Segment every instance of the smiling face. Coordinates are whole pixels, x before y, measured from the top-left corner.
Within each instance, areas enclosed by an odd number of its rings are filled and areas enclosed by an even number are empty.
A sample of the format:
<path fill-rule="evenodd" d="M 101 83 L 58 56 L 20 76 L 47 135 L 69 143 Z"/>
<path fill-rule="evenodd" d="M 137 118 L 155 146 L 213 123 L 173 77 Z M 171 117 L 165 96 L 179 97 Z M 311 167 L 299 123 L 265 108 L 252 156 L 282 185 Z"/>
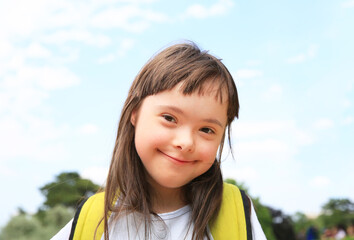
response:
<path fill-rule="evenodd" d="M 180 85 L 176 85 L 173 89 L 161 92 L 155 95 L 151 95 L 145 98 L 137 111 L 133 112 L 131 117 L 131 121 L 135 128 L 135 146 L 138 154 L 147 172 L 151 186 L 155 186 L 160 189 L 179 189 L 195 178 L 206 172 L 211 166 L 214 163 L 218 148 L 223 137 L 227 121 L 227 109 L 228 105 L 227 101 L 220 102 L 215 96 L 215 89 L 209 86 L 203 94 L 194 93 L 190 95 L 183 95 L 180 89 Z"/>

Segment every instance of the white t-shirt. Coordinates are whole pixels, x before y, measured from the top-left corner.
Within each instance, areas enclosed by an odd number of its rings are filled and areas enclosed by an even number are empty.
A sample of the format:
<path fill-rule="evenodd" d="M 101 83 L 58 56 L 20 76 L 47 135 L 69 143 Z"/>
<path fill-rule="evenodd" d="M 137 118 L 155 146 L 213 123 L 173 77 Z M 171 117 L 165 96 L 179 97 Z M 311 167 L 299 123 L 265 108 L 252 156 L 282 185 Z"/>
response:
<path fill-rule="evenodd" d="M 339 229 L 335 236 L 335 239 L 337 240 L 342 239 L 346 237 L 346 234 L 344 230 L 340 229 Z"/>
<path fill-rule="evenodd" d="M 189 221 L 191 213 L 191 207 L 187 205 L 175 211 L 167 213 L 158 214 L 163 221 L 163 222 L 157 219 L 153 219 L 150 239 L 153 240 L 161 239 L 168 240 L 172 240 L 191 239 L 193 230 L 193 224 L 189 227 Z M 145 230 L 144 223 L 140 221 L 138 214 L 130 214 L 125 217 L 120 219 L 113 224 L 109 222 L 109 229 L 110 239 L 125 239 L 123 240 L 131 239 L 136 240 L 141 239 L 145 239 Z M 251 220 L 253 240 L 267 240 L 264 234 L 252 205 L 251 210 Z M 72 224 L 72 220 L 57 233 L 51 240 L 68 240 L 69 238 Z M 209 232 L 209 237 L 213 240 L 213 239 Z M 100 239 L 104 240 L 104 236 Z"/>

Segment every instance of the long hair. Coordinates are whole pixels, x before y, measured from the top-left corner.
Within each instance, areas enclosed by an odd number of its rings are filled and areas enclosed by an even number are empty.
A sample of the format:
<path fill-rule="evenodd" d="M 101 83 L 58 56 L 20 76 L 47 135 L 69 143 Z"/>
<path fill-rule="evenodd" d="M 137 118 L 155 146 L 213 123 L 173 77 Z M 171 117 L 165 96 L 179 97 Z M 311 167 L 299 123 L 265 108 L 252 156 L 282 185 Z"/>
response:
<path fill-rule="evenodd" d="M 151 223 L 151 214 L 157 216 L 152 209 L 152 199 L 144 167 L 137 153 L 134 142 L 134 128 L 131 122 L 131 114 L 138 109 L 145 97 L 169 90 L 181 82 L 183 94 L 202 93 L 206 82 L 218 87 L 217 96 L 219 100 L 228 102 L 227 117 L 227 136 L 230 144 L 230 126 L 235 117 L 238 117 L 239 105 L 236 87 L 231 75 L 220 59 L 211 55 L 206 51 L 201 51 L 193 42 L 188 42 L 170 46 L 152 57 L 141 70 L 136 77 L 130 89 L 121 113 L 115 145 L 105 188 L 104 227 L 105 240 L 109 240 L 108 219 L 110 214 L 114 212 L 115 218 L 127 213 L 138 212 L 143 216 L 145 227 L 145 236 L 148 236 Z M 185 197 L 192 207 L 191 220 L 194 224 L 193 233 L 193 239 L 200 240 L 207 235 L 207 226 L 216 216 L 220 208 L 222 198 L 223 184 L 220 166 L 220 161 L 224 143 L 225 133 L 219 148 L 218 157 L 208 171 L 193 180 L 184 187 Z M 119 204 L 115 204 L 118 196 Z"/>

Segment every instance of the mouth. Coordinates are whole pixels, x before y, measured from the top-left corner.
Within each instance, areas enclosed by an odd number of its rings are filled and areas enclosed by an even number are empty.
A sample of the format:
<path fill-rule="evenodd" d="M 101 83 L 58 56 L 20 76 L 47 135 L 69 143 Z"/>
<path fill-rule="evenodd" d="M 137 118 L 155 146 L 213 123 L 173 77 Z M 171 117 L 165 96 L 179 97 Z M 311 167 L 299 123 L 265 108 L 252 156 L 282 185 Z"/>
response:
<path fill-rule="evenodd" d="M 175 163 L 180 164 L 190 164 L 196 161 L 189 161 L 178 159 L 167 154 L 159 150 L 156 150 L 165 156 L 170 160 Z"/>

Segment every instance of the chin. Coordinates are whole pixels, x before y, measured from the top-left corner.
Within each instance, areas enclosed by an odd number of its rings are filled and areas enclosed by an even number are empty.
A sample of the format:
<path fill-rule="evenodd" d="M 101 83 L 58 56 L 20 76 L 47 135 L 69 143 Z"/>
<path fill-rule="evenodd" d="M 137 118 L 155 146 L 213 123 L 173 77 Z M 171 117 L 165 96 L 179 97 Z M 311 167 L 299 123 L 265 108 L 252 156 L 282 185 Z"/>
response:
<path fill-rule="evenodd" d="M 173 181 L 164 181 L 158 184 L 161 186 L 165 188 L 172 189 L 178 189 L 183 187 L 189 183 L 190 181 L 177 182 L 172 180 Z"/>

